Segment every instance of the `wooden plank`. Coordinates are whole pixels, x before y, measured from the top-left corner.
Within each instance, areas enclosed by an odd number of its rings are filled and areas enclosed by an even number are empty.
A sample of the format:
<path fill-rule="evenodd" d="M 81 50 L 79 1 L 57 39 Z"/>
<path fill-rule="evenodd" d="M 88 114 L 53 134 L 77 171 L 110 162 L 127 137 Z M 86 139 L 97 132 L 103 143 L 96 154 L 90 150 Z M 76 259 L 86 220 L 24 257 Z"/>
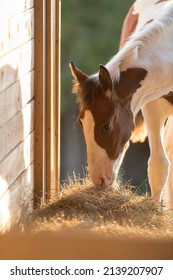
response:
<path fill-rule="evenodd" d="M 0 2 L 0 10 L 4 16 L 8 17 L 8 18 L 18 14 L 24 11 L 25 10 L 32 8 L 34 5 L 34 0 L 2 0 Z"/>
<path fill-rule="evenodd" d="M 34 159 L 34 132 L 32 132 L 32 133 L 28 135 L 26 139 L 21 143 L 4 159 L 0 163 L 0 176 L 1 174 L 0 181 L 0 185 L 2 186 L 0 189 L 0 197 L 8 188 L 20 175 L 24 170 L 28 168 L 28 167 Z"/>
<path fill-rule="evenodd" d="M 19 218 L 20 219 L 28 213 L 32 211 L 32 201 L 34 185 L 34 164 L 32 163 L 17 179 L 7 190 L 0 198 L 0 232 L 3 231 L 10 229 L 11 225 L 13 225 L 18 222 Z"/>
<path fill-rule="evenodd" d="M 0 56 L 4 55 L 5 54 L 22 45 L 30 40 L 34 37 L 34 8 L 27 10 L 13 17 L 8 18 L 3 16 L 0 20 L 1 26 L 3 26 L 0 33 Z"/>
<path fill-rule="evenodd" d="M 60 43 L 59 45 L 60 37 L 60 28 L 59 24 L 60 20 L 60 1 L 52 0 L 46 2 L 46 12 L 47 10 L 46 19 L 46 76 L 46 133 L 46 194 L 48 199 L 58 191 L 59 171 L 59 156 L 60 148 L 59 150 L 60 142 L 59 132 L 60 110 L 59 103 L 60 89 L 59 85 L 60 83 Z"/>
<path fill-rule="evenodd" d="M 33 98 L 34 94 L 34 70 L 25 75 L 22 79 L 19 80 L 15 83 L 2 92 L 0 94 L 0 127 L 3 125 L 10 119 L 19 112 L 21 108 L 22 108 Z"/>
<path fill-rule="evenodd" d="M 1 92 L 21 78 L 29 72 L 34 68 L 34 47 L 33 49 L 34 40 L 32 40 L 11 52 L 1 57 L 0 62 L 0 92 Z"/>
<path fill-rule="evenodd" d="M 57 186 L 59 190 L 60 182 L 60 144 L 61 146 L 60 139 L 60 133 L 61 113 L 61 1 L 59 0 L 56 3 L 55 12 L 56 10 L 55 19 L 56 19 L 55 24 L 55 38 L 56 36 L 55 43 L 56 43 L 55 48 L 56 52 L 55 57 L 56 55 L 55 60 L 56 62 L 54 76 L 55 74 L 55 99 L 56 101 L 54 103 L 56 107 L 55 106 L 56 116 L 56 126 L 55 135 L 57 151 L 56 152 L 56 161 L 57 179 L 56 177 L 57 185 Z"/>
<path fill-rule="evenodd" d="M 52 69 L 52 59 L 51 55 L 52 49 L 52 40 L 54 39 L 52 35 L 52 29 L 51 14 L 52 0 L 48 1 L 46 1 L 46 199 L 49 199 L 52 186 L 53 183 L 54 185 L 54 178 L 52 178 L 54 175 L 54 166 L 53 168 L 54 163 L 52 157 L 52 152 L 51 154 L 52 148 L 52 126 L 51 119 L 52 99 L 52 85 L 51 81 Z"/>
<path fill-rule="evenodd" d="M 0 162 L 1 162 L 3 158 L 9 154 L 16 146 L 26 138 L 28 134 L 30 134 L 32 130 L 33 132 L 34 126 L 34 100 L 33 100 L 28 104 L 17 114 L 7 122 L 4 126 L 0 127 L 0 144 L 1 142 L 0 149 Z"/>
<path fill-rule="evenodd" d="M 35 90 L 35 137 L 34 144 L 35 148 L 34 153 L 35 162 L 34 171 L 34 202 L 35 206 L 40 203 L 43 194 L 44 180 L 44 174 L 43 151 L 43 112 L 44 100 L 43 96 L 44 88 L 44 65 L 43 61 L 44 56 L 43 49 L 43 0 L 36 0 L 35 3 L 34 24 L 35 26 L 35 39 L 34 43 L 35 55 L 34 59 L 35 61 L 35 82 L 34 86 Z"/>
<path fill-rule="evenodd" d="M 20 79 L 19 83 L 20 81 L 21 94 L 19 95 L 19 99 L 21 106 L 22 109 L 34 96 L 34 70 L 32 70 L 32 71 L 28 73 L 21 79 Z"/>

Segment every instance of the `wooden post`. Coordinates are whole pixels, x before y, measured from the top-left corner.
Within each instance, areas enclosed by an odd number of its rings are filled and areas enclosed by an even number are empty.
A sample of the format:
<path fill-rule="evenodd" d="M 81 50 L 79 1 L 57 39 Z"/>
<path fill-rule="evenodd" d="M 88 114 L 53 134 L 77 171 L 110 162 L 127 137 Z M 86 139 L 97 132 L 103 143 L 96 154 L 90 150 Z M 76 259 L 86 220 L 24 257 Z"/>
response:
<path fill-rule="evenodd" d="M 56 103 L 55 101 L 56 109 L 56 116 L 57 114 L 56 121 L 56 145 L 57 149 L 56 158 L 57 181 L 58 185 L 60 184 L 60 130 L 61 110 L 61 64 L 61 0 L 57 0 L 56 3 L 56 16 L 55 14 L 56 20 L 56 26 L 55 24 L 56 29 L 55 34 L 56 32 L 55 45 L 56 55 L 55 59 L 56 63 L 55 74 L 55 78 L 56 96 Z"/>
<path fill-rule="evenodd" d="M 35 138 L 35 202 L 38 203 L 40 198 L 48 200 L 54 195 L 57 194 L 58 190 L 60 170 L 60 25 L 61 19 L 60 15 L 61 5 L 61 1 L 57 0 L 40 0 L 35 2 L 35 37 L 36 35 L 35 44 L 35 95 L 36 93 L 35 122 L 36 135 Z M 45 9 L 44 11 L 43 1 L 45 4 Z M 44 32 L 44 23 L 45 27 L 45 35 Z M 42 19 L 40 14 L 42 14 L 43 19 Z"/>
<path fill-rule="evenodd" d="M 44 61 L 43 56 L 44 58 L 43 45 L 43 0 L 35 0 L 34 21 L 34 26 L 35 30 L 34 39 L 34 50 L 35 58 L 34 56 L 35 66 L 34 86 L 35 94 L 35 130 L 34 153 L 34 204 L 35 206 L 41 203 L 42 195 L 43 197 L 44 175 L 43 177 L 44 172 L 43 163 L 44 163 L 43 158 L 43 138 L 44 134 L 43 127 L 44 129 L 43 114 L 43 101 L 44 79 Z"/>
<path fill-rule="evenodd" d="M 57 194 L 59 181 L 59 173 L 60 141 L 60 135 L 59 131 L 60 129 L 59 125 L 60 121 L 60 3 L 62 3 L 58 0 L 51 0 L 46 2 L 46 13 L 47 11 L 46 20 L 46 83 L 46 199 L 49 199 L 56 194 Z"/>

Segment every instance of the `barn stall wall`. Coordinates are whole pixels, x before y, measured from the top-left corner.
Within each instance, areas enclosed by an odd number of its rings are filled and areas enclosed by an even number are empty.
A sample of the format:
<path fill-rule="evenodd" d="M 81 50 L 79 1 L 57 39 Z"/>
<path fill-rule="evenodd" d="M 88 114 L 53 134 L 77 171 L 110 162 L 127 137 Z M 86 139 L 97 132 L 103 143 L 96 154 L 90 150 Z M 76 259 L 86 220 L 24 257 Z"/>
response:
<path fill-rule="evenodd" d="M 52 192 L 58 191 L 59 169 L 59 107 L 60 103 L 59 98 L 59 68 L 60 62 L 59 31 L 60 27 L 59 22 L 60 4 L 60 0 L 52 0 L 48 1 L 44 0 L 0 0 L 0 24 L 1 28 L 0 33 L 0 232 L 8 229 L 15 223 L 25 214 L 33 210 L 33 200 L 35 205 L 41 202 L 43 198 L 50 198 Z"/>
<path fill-rule="evenodd" d="M 34 0 L 17 0 L 13 1 L 1 0 L 0 5 L 0 24 L 1 28 L 0 35 L 0 231 L 9 228 L 11 224 L 17 221 L 22 212 L 26 212 L 32 205 L 32 201 L 34 182 L 34 117 L 34 28 Z"/>

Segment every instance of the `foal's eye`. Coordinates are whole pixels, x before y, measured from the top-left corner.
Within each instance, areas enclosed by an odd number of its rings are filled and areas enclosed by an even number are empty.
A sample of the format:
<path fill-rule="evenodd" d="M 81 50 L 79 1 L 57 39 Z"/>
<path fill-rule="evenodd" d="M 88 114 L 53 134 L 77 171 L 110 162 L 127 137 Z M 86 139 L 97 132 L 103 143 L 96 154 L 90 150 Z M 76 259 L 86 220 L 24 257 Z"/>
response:
<path fill-rule="evenodd" d="M 112 125 L 110 124 L 105 124 L 102 128 L 102 132 L 105 132 L 103 133 L 110 131 L 112 127 Z"/>

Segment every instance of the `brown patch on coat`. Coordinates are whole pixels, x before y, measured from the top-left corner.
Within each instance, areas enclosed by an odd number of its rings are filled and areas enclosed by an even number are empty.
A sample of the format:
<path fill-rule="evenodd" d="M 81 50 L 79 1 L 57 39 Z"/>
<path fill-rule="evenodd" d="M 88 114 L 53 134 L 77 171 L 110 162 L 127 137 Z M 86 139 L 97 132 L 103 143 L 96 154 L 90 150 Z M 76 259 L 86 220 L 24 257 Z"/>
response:
<path fill-rule="evenodd" d="M 134 32 L 138 22 L 138 18 L 139 16 L 138 14 L 134 14 L 133 12 L 134 10 L 134 6 L 132 5 L 124 21 L 121 34 L 120 43 L 120 48 L 119 46 L 120 50 L 124 45 L 128 39 L 130 35 Z"/>
<path fill-rule="evenodd" d="M 173 105 L 173 92 L 172 91 L 167 94 L 169 95 L 164 96 L 165 99 Z"/>
<path fill-rule="evenodd" d="M 114 104 L 109 104 L 107 109 L 105 105 L 105 101 L 97 100 L 97 105 L 100 105 L 95 108 L 92 107 L 91 111 L 94 118 L 95 126 L 94 132 L 95 140 L 99 146 L 105 149 L 110 159 L 115 160 L 123 150 L 124 146 L 129 139 L 133 130 L 134 126 L 133 121 L 133 116 L 129 106 L 121 105 L 120 103 Z M 103 127 L 107 125 L 111 125 L 111 129 L 108 131 L 104 131 Z M 111 103 L 108 99 L 106 103 Z"/>

